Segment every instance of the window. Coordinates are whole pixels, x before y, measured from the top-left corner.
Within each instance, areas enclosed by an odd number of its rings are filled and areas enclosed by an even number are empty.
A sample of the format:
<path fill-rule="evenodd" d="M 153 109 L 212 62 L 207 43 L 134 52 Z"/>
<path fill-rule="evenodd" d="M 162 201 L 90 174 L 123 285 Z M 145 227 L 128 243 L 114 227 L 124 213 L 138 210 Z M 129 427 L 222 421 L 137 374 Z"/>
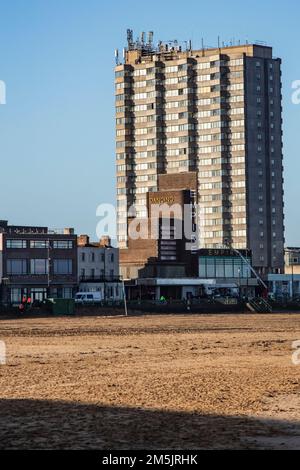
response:
<path fill-rule="evenodd" d="M 27 274 L 27 260 L 25 259 L 8 259 L 7 262 L 7 274 L 10 275 L 22 275 Z"/>
<path fill-rule="evenodd" d="M 146 75 L 147 72 L 146 69 L 137 69 L 134 71 L 134 75 L 135 77 L 138 76 L 142 76 Z"/>
<path fill-rule="evenodd" d="M 31 240 L 30 243 L 30 248 L 37 249 L 44 249 L 48 248 L 49 244 L 50 243 L 46 240 Z"/>
<path fill-rule="evenodd" d="M 125 99 L 125 95 L 123 94 L 118 94 L 120 95 L 116 95 L 115 99 L 117 100 L 115 101 L 121 101 Z"/>
<path fill-rule="evenodd" d="M 48 273 L 48 260 L 46 259 L 31 259 L 30 262 L 30 273 L 36 275 L 44 275 Z"/>
<path fill-rule="evenodd" d="M 63 290 L 63 298 L 66 299 L 72 299 L 73 297 L 73 289 L 70 287 L 64 287 Z"/>
<path fill-rule="evenodd" d="M 6 248 L 19 249 L 26 248 L 27 246 L 27 242 L 26 240 L 8 239 L 6 242 Z"/>
<path fill-rule="evenodd" d="M 197 64 L 197 68 L 201 70 L 205 69 L 210 68 L 210 63 L 208 62 L 200 62 Z"/>
<path fill-rule="evenodd" d="M 72 249 L 73 247 L 73 241 L 71 240 L 54 240 L 53 243 L 53 248 L 56 249 Z"/>
<path fill-rule="evenodd" d="M 229 65 L 232 66 L 238 66 L 243 65 L 243 59 L 241 58 L 239 59 L 234 59 L 230 60 L 230 61 Z"/>
<path fill-rule="evenodd" d="M 71 259 L 55 259 L 53 264 L 54 268 L 54 274 L 63 274 L 65 275 L 72 274 L 72 264 L 73 264 Z"/>
<path fill-rule="evenodd" d="M 16 304 L 21 302 L 22 298 L 22 289 L 20 288 L 12 288 L 10 291 L 10 300 L 12 304 Z"/>

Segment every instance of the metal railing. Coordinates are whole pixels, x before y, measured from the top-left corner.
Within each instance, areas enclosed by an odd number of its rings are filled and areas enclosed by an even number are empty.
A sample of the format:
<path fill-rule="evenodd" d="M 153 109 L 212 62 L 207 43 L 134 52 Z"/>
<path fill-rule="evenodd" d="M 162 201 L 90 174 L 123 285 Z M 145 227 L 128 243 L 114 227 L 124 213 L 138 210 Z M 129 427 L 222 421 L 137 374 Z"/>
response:
<path fill-rule="evenodd" d="M 105 275 L 107 276 L 99 275 L 95 275 L 81 275 L 79 278 L 80 282 L 122 282 L 122 278 L 119 276 L 113 276 Z"/>

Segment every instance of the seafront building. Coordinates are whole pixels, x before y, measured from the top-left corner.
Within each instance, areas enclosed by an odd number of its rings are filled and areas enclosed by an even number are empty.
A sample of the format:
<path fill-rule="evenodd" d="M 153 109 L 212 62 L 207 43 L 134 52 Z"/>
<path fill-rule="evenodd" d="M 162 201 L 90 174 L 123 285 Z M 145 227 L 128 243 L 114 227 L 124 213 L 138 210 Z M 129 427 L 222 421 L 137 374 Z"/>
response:
<path fill-rule="evenodd" d="M 150 195 L 157 192 L 164 175 L 174 175 L 171 190 L 190 191 L 197 206 L 197 249 L 209 249 L 231 246 L 239 250 L 251 250 L 253 264 L 260 274 L 266 277 L 268 273 L 279 273 L 284 271 L 284 240 L 281 81 L 281 59 L 273 57 L 272 47 L 255 44 L 248 44 L 226 47 L 193 49 L 190 43 L 182 48 L 177 42 L 154 45 L 152 32 L 146 40 L 144 33 L 140 40 L 134 41 L 132 31 L 128 30 L 128 42 L 122 63 L 116 52 L 117 62 L 115 70 L 116 112 L 116 155 L 118 240 L 120 249 L 121 273 L 128 279 L 135 279 L 153 254 L 153 247 L 139 260 L 128 233 L 128 222 L 133 218 L 146 218 Z M 191 187 L 187 182 L 193 180 L 195 174 L 196 178 L 195 186 Z M 128 209 L 133 206 L 135 210 L 128 215 Z"/>
<path fill-rule="evenodd" d="M 88 235 L 79 235 L 77 241 L 78 269 L 78 290 L 81 292 L 99 292 L 102 300 L 119 300 L 123 298 L 122 286 L 119 274 L 119 252 L 118 248 L 111 246 L 111 241 L 109 237 L 103 237 L 97 242 L 92 242 Z"/>
<path fill-rule="evenodd" d="M 70 228 L 59 230 L 51 230 L 46 227 L 9 225 L 7 221 L 0 221 L 0 278 L 1 302 L 5 304 L 19 304 L 24 297 L 30 299 L 31 303 L 38 301 L 42 302 L 47 298 L 73 298 L 77 290 L 77 237 L 74 233 L 74 229 Z"/>
<path fill-rule="evenodd" d="M 122 285 L 119 275 L 119 250 L 111 245 L 110 237 L 103 237 L 97 242 L 91 242 L 87 235 L 76 236 L 73 228 L 58 229 L 52 230 L 47 227 L 10 225 L 7 221 L 0 221 L 0 303 L 7 305 L 19 305 L 23 299 L 27 299 L 32 304 L 44 301 L 48 298 L 54 298 L 73 299 L 78 291 L 87 292 L 99 292 L 101 300 L 121 300 L 123 296 Z"/>

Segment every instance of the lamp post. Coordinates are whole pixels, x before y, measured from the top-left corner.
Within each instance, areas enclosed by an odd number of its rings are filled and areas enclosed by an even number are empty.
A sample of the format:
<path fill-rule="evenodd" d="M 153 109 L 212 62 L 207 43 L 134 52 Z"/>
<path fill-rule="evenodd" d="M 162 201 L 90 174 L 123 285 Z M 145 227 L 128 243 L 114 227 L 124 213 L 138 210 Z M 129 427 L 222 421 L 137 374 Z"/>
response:
<path fill-rule="evenodd" d="M 108 253 L 109 255 L 109 251 L 111 247 L 110 245 L 106 245 L 103 247 L 104 251 L 104 301 L 106 301 L 106 259 Z"/>
<path fill-rule="evenodd" d="M 126 292 L 124 279 L 122 276 L 122 285 L 123 295 L 124 303 L 125 315 L 127 318 L 128 314 L 127 301 L 126 295 Z"/>
<path fill-rule="evenodd" d="M 104 246 L 104 274 L 104 280 L 103 284 L 104 290 L 104 301 L 106 301 L 106 246 Z"/>
<path fill-rule="evenodd" d="M 248 302 L 249 294 L 249 277 L 251 277 L 251 272 L 249 268 L 249 266 L 247 266 L 247 290 L 246 297 Z M 250 259 L 249 252 L 247 248 L 247 259 Z"/>
<path fill-rule="evenodd" d="M 268 287 L 266 284 L 258 274 L 247 259 L 242 255 L 240 251 L 232 246 L 232 244 L 231 240 L 226 239 L 224 245 L 225 243 L 225 247 L 229 248 L 241 258 L 244 263 L 248 266 L 251 272 L 252 273 L 253 273 L 256 278 L 266 290 L 267 291 L 268 291 Z"/>
<path fill-rule="evenodd" d="M 47 241 L 47 257 L 48 261 L 47 270 L 47 299 L 50 298 L 50 287 L 51 281 L 50 276 L 51 276 L 50 272 L 51 266 L 50 246 L 50 237 Z"/>
<path fill-rule="evenodd" d="M 291 267 L 292 279 L 291 291 L 292 301 L 294 298 L 294 262 L 293 257 L 291 252 L 290 254 L 290 263 Z"/>

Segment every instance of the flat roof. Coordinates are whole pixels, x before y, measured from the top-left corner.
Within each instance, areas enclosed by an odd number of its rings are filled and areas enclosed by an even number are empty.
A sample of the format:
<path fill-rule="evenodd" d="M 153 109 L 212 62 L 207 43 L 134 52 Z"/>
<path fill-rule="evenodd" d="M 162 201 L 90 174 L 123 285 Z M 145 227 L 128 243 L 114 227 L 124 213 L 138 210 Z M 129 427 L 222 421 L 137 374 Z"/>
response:
<path fill-rule="evenodd" d="M 227 280 L 222 278 L 218 279 L 196 278 L 141 278 L 137 280 L 137 285 L 142 285 L 163 286 L 167 285 L 174 286 L 195 286 L 204 285 L 216 287 L 238 287 L 240 281 L 243 286 L 247 282 L 247 278 L 236 279 L 230 278 Z M 257 280 L 253 278 L 248 278 L 248 286 L 257 286 Z"/>

